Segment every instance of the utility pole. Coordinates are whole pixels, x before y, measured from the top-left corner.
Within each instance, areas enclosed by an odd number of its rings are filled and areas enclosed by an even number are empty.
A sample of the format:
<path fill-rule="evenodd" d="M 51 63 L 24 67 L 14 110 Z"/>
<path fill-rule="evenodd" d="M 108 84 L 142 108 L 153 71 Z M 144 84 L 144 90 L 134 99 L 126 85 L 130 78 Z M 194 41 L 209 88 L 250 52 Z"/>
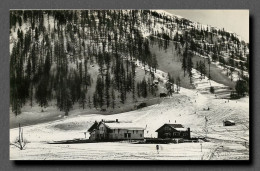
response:
<path fill-rule="evenodd" d="M 207 124 L 208 120 L 206 116 L 205 117 L 205 125 L 204 129 L 205 133 L 205 138 L 207 138 L 208 128 L 207 129 Z"/>

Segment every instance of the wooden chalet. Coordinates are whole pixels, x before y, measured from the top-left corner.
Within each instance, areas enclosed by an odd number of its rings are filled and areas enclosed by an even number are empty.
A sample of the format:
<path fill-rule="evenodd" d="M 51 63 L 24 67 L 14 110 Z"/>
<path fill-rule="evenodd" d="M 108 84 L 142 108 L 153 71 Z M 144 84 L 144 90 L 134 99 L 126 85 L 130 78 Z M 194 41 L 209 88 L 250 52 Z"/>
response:
<path fill-rule="evenodd" d="M 183 125 L 179 124 L 165 124 L 158 129 L 156 131 L 158 134 L 158 138 L 167 139 L 181 138 L 185 139 L 189 139 L 191 138 L 190 135 L 190 128 L 184 128 Z"/>

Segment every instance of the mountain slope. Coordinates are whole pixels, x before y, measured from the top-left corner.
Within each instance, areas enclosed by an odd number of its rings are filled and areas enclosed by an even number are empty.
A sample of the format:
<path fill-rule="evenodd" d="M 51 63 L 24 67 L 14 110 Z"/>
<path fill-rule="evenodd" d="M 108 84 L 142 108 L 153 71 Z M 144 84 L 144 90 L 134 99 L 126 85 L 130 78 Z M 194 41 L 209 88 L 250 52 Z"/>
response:
<path fill-rule="evenodd" d="M 164 11 L 144 10 L 57 10 L 53 11 L 47 10 L 12 10 L 10 14 L 10 93 L 11 97 L 10 104 L 12 114 L 17 115 L 25 113 L 30 106 L 44 112 L 48 106 L 52 106 L 68 115 L 69 111 L 81 108 L 87 113 L 114 113 L 132 110 L 140 103 L 144 101 L 148 103 L 149 99 L 158 98 L 160 93 L 168 93 L 173 90 L 167 89 L 167 81 L 171 82 L 186 88 L 196 88 L 194 81 L 193 69 L 197 69 L 203 76 L 234 89 L 237 80 L 245 80 L 248 85 L 249 53 L 247 44 L 240 40 L 234 33 L 230 33 L 224 30 L 193 22 L 179 16 L 170 15 Z M 163 75 L 155 77 L 157 69 L 164 71 Z M 159 86 L 154 85 L 154 82 L 159 80 Z M 221 67 L 226 69 L 222 73 Z M 205 70 L 200 70 L 202 65 Z M 200 68 L 196 65 L 200 62 Z"/>
<path fill-rule="evenodd" d="M 21 155 L 25 159 L 92 159 L 108 159 L 106 153 L 112 154 L 117 159 L 142 159 L 146 158 L 163 159 L 161 158 L 178 160 L 185 159 L 196 160 L 225 159 L 248 159 L 249 155 L 249 151 L 248 146 L 244 146 L 245 142 L 249 145 L 249 103 L 248 98 L 239 99 L 238 101 L 232 100 L 215 99 L 214 95 L 206 95 L 198 93 L 194 90 L 190 90 L 182 88 L 180 94 L 174 94 L 173 97 L 166 99 L 159 104 L 153 105 L 143 109 L 124 113 L 109 115 L 101 115 L 97 114 L 87 115 L 82 115 L 76 111 L 74 117 L 64 118 L 56 121 L 30 126 L 23 127 L 24 133 L 24 138 L 29 142 L 24 150 L 18 152 L 18 148 L 11 146 L 10 153 L 11 159 L 21 159 Z M 77 139 L 84 139 L 86 130 L 96 121 L 100 121 L 102 119 L 108 120 L 131 121 L 145 128 L 145 137 L 157 137 L 155 130 L 165 123 L 180 123 L 187 127 L 191 127 L 191 137 L 206 137 L 206 129 L 209 142 L 202 142 L 203 150 L 201 153 L 201 143 L 162 144 L 161 145 L 162 150 L 159 155 L 152 152 L 156 153 L 154 144 L 150 144 L 112 143 L 94 143 L 81 145 L 82 144 L 48 144 L 48 142 Z M 222 127 L 222 121 L 226 119 L 234 120 L 237 126 L 227 127 Z M 16 139 L 18 128 L 10 129 L 10 141 L 11 143 Z M 112 147 L 118 149 L 116 153 L 110 151 Z M 207 127 L 205 127 L 205 116 L 208 120 Z M 204 110 L 208 108 L 209 106 L 210 110 Z M 217 153 L 214 152 L 216 148 Z"/>

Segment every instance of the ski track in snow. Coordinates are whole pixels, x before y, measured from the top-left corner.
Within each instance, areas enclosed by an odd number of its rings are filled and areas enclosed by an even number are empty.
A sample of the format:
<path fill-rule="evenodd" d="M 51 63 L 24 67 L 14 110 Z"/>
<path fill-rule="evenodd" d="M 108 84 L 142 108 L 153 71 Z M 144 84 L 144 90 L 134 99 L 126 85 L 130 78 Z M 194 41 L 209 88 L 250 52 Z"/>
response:
<path fill-rule="evenodd" d="M 199 89 L 192 90 L 181 88 L 180 93 L 166 98 L 159 104 L 153 105 L 139 110 L 127 112 L 119 114 L 107 115 L 92 114 L 88 115 L 69 117 L 46 123 L 23 127 L 25 139 L 30 142 L 26 145 L 26 149 L 21 151 L 17 148 L 11 145 L 10 148 L 10 159 L 38 159 L 42 160 L 61 159 L 99 159 L 103 160 L 110 159 L 117 159 L 128 160 L 132 159 L 141 160 L 165 160 L 169 159 L 178 160 L 184 160 L 189 159 L 194 160 L 225 159 L 229 159 L 231 154 L 235 153 L 236 159 L 249 159 L 249 149 L 242 144 L 245 142 L 249 143 L 248 135 L 249 131 L 248 127 L 249 123 L 249 102 L 247 98 L 238 100 L 231 100 L 227 103 L 226 99 L 216 99 L 212 94 L 201 94 Z M 161 145 L 163 149 L 158 155 L 153 144 L 110 143 L 72 144 L 61 144 L 57 145 L 51 144 L 47 144 L 47 142 L 84 138 L 84 134 L 94 121 L 103 119 L 108 120 L 131 121 L 141 126 L 146 127 L 145 133 L 145 137 L 157 137 L 156 131 L 162 124 L 170 122 L 172 123 L 176 122 L 191 128 L 191 136 L 205 136 L 203 131 L 205 122 L 205 115 L 209 119 L 208 126 L 209 133 L 207 135 L 211 142 L 203 142 L 203 152 L 200 151 L 200 143 L 167 144 Z M 223 127 L 221 121 L 225 119 L 231 119 L 237 122 L 236 126 L 230 127 Z M 10 141 L 12 144 L 18 135 L 18 128 L 10 129 Z M 225 150 L 219 149 L 220 143 Z M 203 110 L 210 107 L 210 111 Z M 214 154 L 217 150 L 217 155 Z"/>

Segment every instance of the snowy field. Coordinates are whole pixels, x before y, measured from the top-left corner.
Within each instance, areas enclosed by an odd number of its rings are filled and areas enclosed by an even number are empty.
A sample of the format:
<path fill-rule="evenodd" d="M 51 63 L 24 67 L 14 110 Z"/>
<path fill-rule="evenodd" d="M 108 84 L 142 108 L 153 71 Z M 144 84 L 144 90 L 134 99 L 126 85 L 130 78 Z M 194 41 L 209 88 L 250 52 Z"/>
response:
<path fill-rule="evenodd" d="M 10 158 L 13 159 L 17 159 L 18 157 L 23 160 L 28 160 L 32 159 L 39 160 L 97 160 L 95 159 L 102 160 L 171 160 L 175 159 L 182 160 L 194 160 L 209 159 L 212 148 L 215 148 L 214 144 L 210 143 L 204 143 L 202 153 L 200 143 L 172 144 L 164 144 L 160 145 L 160 149 L 159 153 L 156 151 L 155 144 L 141 144 L 119 143 L 98 143 L 76 144 L 53 144 L 35 143 L 31 145 L 31 147 L 21 152 L 13 154 L 15 155 Z M 35 153 L 37 150 L 37 156 Z M 11 151 L 13 150 L 11 147 Z"/>
<path fill-rule="evenodd" d="M 101 160 L 113 159 L 118 160 L 167 160 L 221 160 L 225 159 L 230 160 L 249 160 L 249 97 L 237 100 L 216 99 L 214 95 L 208 94 L 202 94 L 197 90 L 190 90 L 182 88 L 180 93 L 164 99 L 160 104 L 153 105 L 139 110 L 117 114 L 109 115 L 94 114 L 92 115 L 73 114 L 73 116 L 50 122 L 29 126 L 23 127 L 24 137 L 28 142 L 25 150 L 20 150 L 12 144 L 18 136 L 18 128 L 10 129 L 10 160 L 57 160 L 68 159 L 75 160 L 77 159 L 90 160 L 96 159 Z M 108 120 L 131 121 L 141 126 L 146 127 L 145 133 L 145 137 L 157 137 L 155 130 L 165 123 L 179 123 L 191 128 L 191 137 L 205 137 L 205 116 L 208 120 L 207 127 L 207 136 L 210 142 L 202 142 L 202 153 L 200 143 L 162 144 L 158 155 L 155 149 L 155 144 L 132 144 L 128 142 L 121 143 L 117 142 L 105 143 L 62 144 L 48 144 L 48 142 L 77 139 L 84 139 L 86 130 L 92 125 L 95 120 L 99 121 L 102 119 Z M 237 125 L 223 128 L 222 121 L 226 119 L 234 120 Z"/>

